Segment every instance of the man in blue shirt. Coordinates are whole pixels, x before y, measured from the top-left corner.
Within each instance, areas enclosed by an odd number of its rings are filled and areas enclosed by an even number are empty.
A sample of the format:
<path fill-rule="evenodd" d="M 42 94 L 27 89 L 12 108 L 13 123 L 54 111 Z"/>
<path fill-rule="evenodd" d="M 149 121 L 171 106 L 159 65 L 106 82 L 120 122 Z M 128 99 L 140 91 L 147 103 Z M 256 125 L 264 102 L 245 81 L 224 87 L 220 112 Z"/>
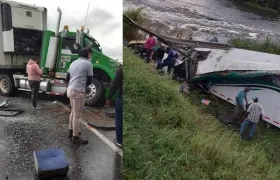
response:
<path fill-rule="evenodd" d="M 163 61 L 162 65 L 161 63 L 161 68 L 166 67 L 164 66 L 168 66 L 168 73 L 170 73 L 171 69 L 175 64 L 176 60 L 178 57 L 177 53 L 175 53 L 177 52 L 171 49 L 172 48 L 167 47 L 167 49 L 168 57 L 164 60 Z"/>
<path fill-rule="evenodd" d="M 245 98 L 246 106 L 248 105 L 247 96 L 247 94 L 250 90 L 250 88 L 248 87 L 245 88 L 240 90 L 237 95 L 235 99 L 235 110 L 233 119 L 233 123 L 236 124 L 239 122 L 244 113 L 244 106 L 243 102 Z"/>

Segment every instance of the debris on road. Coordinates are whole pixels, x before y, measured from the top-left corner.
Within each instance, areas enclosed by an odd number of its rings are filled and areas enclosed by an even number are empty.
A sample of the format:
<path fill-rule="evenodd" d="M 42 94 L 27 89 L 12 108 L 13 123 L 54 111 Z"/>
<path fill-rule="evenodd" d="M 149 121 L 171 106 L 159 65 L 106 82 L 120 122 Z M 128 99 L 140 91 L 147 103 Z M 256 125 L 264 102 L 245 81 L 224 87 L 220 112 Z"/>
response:
<path fill-rule="evenodd" d="M 0 108 L 0 116 L 5 117 L 9 117 L 18 115 L 26 111 L 19 109 L 9 109 L 5 108 L 4 110 L 4 108 Z"/>
<path fill-rule="evenodd" d="M 66 154 L 63 148 L 48 148 L 50 149 L 45 149 L 41 150 L 33 151 L 33 154 L 35 163 L 35 167 L 36 173 L 39 178 L 44 178 L 57 177 L 64 176 L 68 173 L 70 164 L 69 163 Z"/>
<path fill-rule="evenodd" d="M 108 131 L 115 130 L 115 126 L 101 126 L 95 125 L 91 123 L 87 123 L 87 125 L 89 125 L 91 127 L 105 131 Z"/>
<path fill-rule="evenodd" d="M 114 118 L 115 116 L 114 108 L 105 108 L 105 110 L 104 110 L 106 115 L 111 118 Z"/>
<path fill-rule="evenodd" d="M 7 99 L 1 102 L 0 103 L 0 107 L 8 107 L 10 101 L 11 100 Z"/>
<path fill-rule="evenodd" d="M 88 110 L 84 107 L 84 111 L 88 112 L 90 114 L 99 119 L 101 119 L 101 118 Z"/>
<path fill-rule="evenodd" d="M 6 99 L 2 101 L 0 101 L 0 116 L 4 117 L 8 117 L 15 116 L 24 112 L 25 112 L 24 110 L 13 108 L 8 108 L 10 101 L 10 99 Z"/>

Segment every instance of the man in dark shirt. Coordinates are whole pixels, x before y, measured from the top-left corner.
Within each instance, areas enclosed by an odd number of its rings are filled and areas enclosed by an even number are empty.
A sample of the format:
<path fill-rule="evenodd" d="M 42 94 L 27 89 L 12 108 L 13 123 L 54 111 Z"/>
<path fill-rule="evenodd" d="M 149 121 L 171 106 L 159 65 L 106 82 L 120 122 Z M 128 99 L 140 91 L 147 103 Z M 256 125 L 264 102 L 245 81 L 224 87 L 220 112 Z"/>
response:
<path fill-rule="evenodd" d="M 161 68 L 166 67 L 164 66 L 168 66 L 168 73 L 170 73 L 171 69 L 174 67 L 176 60 L 178 57 L 177 53 L 169 47 L 167 49 L 168 57 L 164 60 L 163 61 L 162 65 L 161 63 Z"/>
<path fill-rule="evenodd" d="M 157 64 L 156 68 L 157 70 L 160 69 L 162 62 L 163 56 L 164 58 L 165 50 L 164 48 L 159 42 L 158 45 L 155 46 L 153 52 L 151 54 L 150 59 L 154 59 L 156 62 L 156 66 Z"/>
<path fill-rule="evenodd" d="M 114 94 L 118 91 L 118 95 L 115 106 L 115 116 L 116 134 L 116 140 L 114 140 L 114 143 L 121 147 L 123 142 L 122 132 L 123 130 L 123 123 L 122 125 L 123 117 L 123 77 L 123 73 L 122 75 L 123 70 L 122 66 L 120 66 L 116 73 L 115 79 L 113 81 L 110 90 L 108 98 L 106 102 L 106 106 L 108 107 L 110 106 L 110 102 Z"/>

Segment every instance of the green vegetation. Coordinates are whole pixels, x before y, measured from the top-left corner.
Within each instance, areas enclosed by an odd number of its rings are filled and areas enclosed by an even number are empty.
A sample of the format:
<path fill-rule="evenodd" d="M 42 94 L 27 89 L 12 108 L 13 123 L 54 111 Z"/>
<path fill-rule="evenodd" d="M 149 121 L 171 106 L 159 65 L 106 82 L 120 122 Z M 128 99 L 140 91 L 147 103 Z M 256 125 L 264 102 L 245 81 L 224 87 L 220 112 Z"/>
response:
<path fill-rule="evenodd" d="M 210 179 L 217 180 L 221 179 L 230 180 L 241 180 L 245 179 L 252 180 L 259 180 L 264 179 L 275 180 L 280 178 L 280 154 L 279 150 L 280 146 L 280 141 L 278 129 L 268 129 L 258 126 L 256 138 L 253 142 L 243 142 L 237 133 L 230 130 L 219 122 L 208 112 L 217 109 L 217 103 L 221 107 L 225 107 L 225 102 L 216 102 L 208 96 L 202 95 L 195 91 L 192 91 L 190 96 L 186 99 L 178 93 L 178 84 L 171 81 L 167 77 L 158 75 L 150 69 L 149 65 L 145 64 L 129 50 L 124 48 L 124 61 L 125 66 L 124 73 L 124 95 L 124 145 L 124 179 L 147 179 L 151 180 L 182 179 L 199 180 Z M 200 102 L 203 97 L 212 101 L 209 106 L 204 106 Z"/>
<path fill-rule="evenodd" d="M 241 3 L 248 4 L 248 5 L 256 7 L 261 9 L 272 10 L 279 13 L 280 11 L 280 1 L 278 0 L 235 0 L 236 2 Z"/>
<path fill-rule="evenodd" d="M 140 24 L 143 24 L 148 18 L 148 16 L 144 13 L 143 12 L 144 7 L 140 7 L 140 8 L 133 9 L 129 9 L 124 12 L 124 14 L 136 22 Z M 127 41 L 134 40 L 139 38 L 139 30 L 124 23 L 123 26 L 123 36 Z"/>
<path fill-rule="evenodd" d="M 250 50 L 262 52 L 274 54 L 276 54 L 280 55 L 280 44 L 277 42 L 272 41 L 271 39 L 266 39 L 266 41 L 262 42 L 254 41 L 256 40 L 240 39 L 234 39 L 229 42 L 231 45 L 237 48 Z"/>
<path fill-rule="evenodd" d="M 178 84 L 171 81 L 167 77 L 158 75 L 153 72 L 148 64 L 142 63 L 140 59 L 133 54 L 128 49 L 124 49 L 124 61 L 126 67 L 124 71 L 125 80 L 124 119 L 124 179 L 198 179 L 227 179 L 247 179 L 251 180 L 266 179 L 272 180 L 280 178 L 280 154 L 279 150 L 280 146 L 279 128 L 267 129 L 260 124 L 258 126 L 255 138 L 252 142 L 245 142 L 241 141 L 238 133 L 232 131 L 220 123 L 212 114 L 216 114 L 218 109 L 220 114 L 226 112 L 233 107 L 227 103 L 208 95 L 203 95 L 196 90 L 192 91 L 187 99 L 182 97 L 178 92 Z M 280 54 L 280 44 L 269 39 L 263 42 L 258 42 L 253 40 L 241 39 L 230 40 L 230 44 L 238 48 L 270 53 L 276 54 Z M 130 10 L 125 12 L 129 17 L 142 24 L 149 18 L 142 13 L 143 8 L 138 9 Z M 129 27 L 124 24 L 124 37 L 128 40 L 138 39 L 139 35 L 138 30 Z M 207 99 L 212 101 L 208 107 L 201 104 L 201 99 Z"/>

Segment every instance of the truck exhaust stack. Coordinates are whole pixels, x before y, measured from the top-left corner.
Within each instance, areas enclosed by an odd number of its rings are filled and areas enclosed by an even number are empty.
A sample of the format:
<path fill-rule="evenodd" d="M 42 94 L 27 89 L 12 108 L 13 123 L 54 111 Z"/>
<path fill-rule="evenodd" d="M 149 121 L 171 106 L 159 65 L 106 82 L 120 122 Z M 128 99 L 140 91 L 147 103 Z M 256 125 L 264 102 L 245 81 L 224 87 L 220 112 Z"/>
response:
<path fill-rule="evenodd" d="M 60 10 L 59 6 L 57 10 L 59 14 L 58 19 L 57 25 L 55 33 L 55 36 L 58 36 L 60 26 L 62 13 L 61 8 Z"/>

